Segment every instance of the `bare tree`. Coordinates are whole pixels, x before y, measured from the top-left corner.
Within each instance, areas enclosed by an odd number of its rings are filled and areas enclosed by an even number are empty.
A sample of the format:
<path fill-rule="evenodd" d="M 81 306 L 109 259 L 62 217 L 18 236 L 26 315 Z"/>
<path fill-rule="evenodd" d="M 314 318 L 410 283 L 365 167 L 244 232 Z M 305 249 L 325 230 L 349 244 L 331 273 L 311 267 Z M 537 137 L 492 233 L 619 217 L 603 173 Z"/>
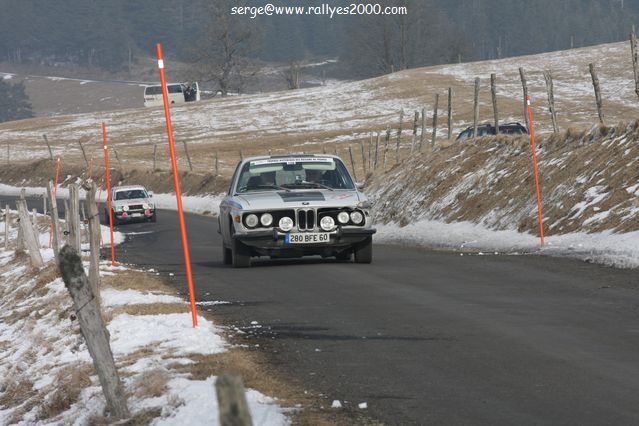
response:
<path fill-rule="evenodd" d="M 242 6 L 247 1 L 219 0 L 208 0 L 205 10 L 209 18 L 209 24 L 205 28 L 200 40 L 192 51 L 197 67 L 196 75 L 199 81 L 215 83 L 224 97 L 234 88 L 240 91 L 246 78 L 257 74 L 258 68 L 254 61 L 247 58 L 257 48 L 259 40 L 259 33 L 258 28 L 252 20 L 230 15 L 229 11 L 232 6 Z"/>

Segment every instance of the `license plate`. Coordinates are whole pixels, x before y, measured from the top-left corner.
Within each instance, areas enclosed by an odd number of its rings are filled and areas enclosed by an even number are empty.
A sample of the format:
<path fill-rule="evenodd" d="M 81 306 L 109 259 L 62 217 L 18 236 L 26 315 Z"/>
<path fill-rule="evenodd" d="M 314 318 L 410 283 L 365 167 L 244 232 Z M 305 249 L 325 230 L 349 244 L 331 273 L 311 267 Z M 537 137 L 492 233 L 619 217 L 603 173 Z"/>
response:
<path fill-rule="evenodd" d="M 134 213 L 130 216 L 135 217 L 142 217 L 142 214 L 140 213 Z"/>
<path fill-rule="evenodd" d="M 293 234 L 286 234 L 285 239 L 286 244 L 307 244 L 326 243 L 330 241 L 330 234 L 326 233 L 297 233 Z"/>

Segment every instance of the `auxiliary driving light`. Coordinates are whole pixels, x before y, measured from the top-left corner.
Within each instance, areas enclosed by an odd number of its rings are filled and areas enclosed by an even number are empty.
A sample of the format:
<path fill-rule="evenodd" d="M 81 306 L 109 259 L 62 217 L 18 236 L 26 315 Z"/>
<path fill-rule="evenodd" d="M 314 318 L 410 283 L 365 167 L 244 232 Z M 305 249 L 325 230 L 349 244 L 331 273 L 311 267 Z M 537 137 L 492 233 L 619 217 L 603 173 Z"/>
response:
<path fill-rule="evenodd" d="M 128 205 L 124 205 L 122 208 L 125 212 L 129 210 L 129 206 Z"/>
<path fill-rule="evenodd" d="M 344 224 L 348 223 L 350 218 L 348 212 L 344 211 L 343 211 L 339 213 L 337 217 L 338 221 L 342 224 Z"/>
<path fill-rule="evenodd" d="M 260 219 L 260 223 L 265 227 L 270 227 L 273 222 L 273 216 L 269 213 L 265 213 L 261 215 Z"/>
<path fill-rule="evenodd" d="M 285 216 L 280 219 L 279 223 L 279 227 L 282 231 L 287 232 L 293 229 L 294 224 L 293 220 L 289 217 Z"/>
<path fill-rule="evenodd" d="M 325 216 L 321 219 L 320 224 L 321 228 L 325 231 L 329 231 L 333 230 L 335 226 L 335 222 L 333 218 L 330 216 Z"/>
<path fill-rule="evenodd" d="M 259 222 L 258 219 L 258 217 L 254 214 L 250 214 L 246 216 L 245 221 L 246 224 L 249 228 L 253 228 L 257 226 Z"/>
<path fill-rule="evenodd" d="M 357 211 L 353 211 L 350 215 L 350 219 L 351 219 L 353 223 L 357 224 L 361 224 L 363 222 L 364 218 L 361 212 Z"/>

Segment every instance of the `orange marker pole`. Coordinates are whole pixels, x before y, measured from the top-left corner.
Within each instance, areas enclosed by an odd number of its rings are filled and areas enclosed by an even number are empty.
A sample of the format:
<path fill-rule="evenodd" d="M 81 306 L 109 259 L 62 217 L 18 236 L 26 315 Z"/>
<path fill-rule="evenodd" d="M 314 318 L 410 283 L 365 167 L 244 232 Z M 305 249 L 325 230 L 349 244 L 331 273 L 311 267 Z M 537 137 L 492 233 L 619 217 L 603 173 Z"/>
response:
<path fill-rule="evenodd" d="M 190 300 L 193 327 L 197 327 L 197 315 L 194 294 L 194 287 L 191 268 L 191 264 L 187 233 L 185 223 L 181 195 L 178 169 L 175 150 L 170 111 L 164 66 L 161 44 L 156 44 L 157 57 L 162 89 L 164 107 L 166 123 L 173 173 L 173 177 L 175 189 L 182 242 Z"/>
<path fill-rule="evenodd" d="M 110 236 L 111 250 L 111 265 L 115 267 L 115 249 L 114 242 L 113 219 L 112 205 L 111 194 L 111 188 L 109 167 L 108 156 L 107 133 L 106 132 L 106 123 L 102 121 L 102 129 L 104 150 L 105 166 L 106 170 L 107 190 L 107 197 L 109 217 Z"/>
<path fill-rule="evenodd" d="M 53 197 L 56 198 L 59 175 L 60 163 L 60 158 L 58 155 L 57 160 L 55 176 L 54 185 L 54 190 Z M 53 247 L 52 246 L 52 228 L 53 224 L 50 225 L 49 238 L 49 248 Z"/>
<path fill-rule="evenodd" d="M 541 198 L 538 169 L 536 150 L 536 145 L 534 129 L 531 106 L 530 96 L 528 96 L 526 100 L 527 102 L 527 108 L 530 127 L 530 131 L 532 151 L 533 164 L 535 179 L 536 190 L 538 211 L 539 229 L 540 230 L 541 246 L 543 249 L 544 245 L 544 237 L 543 218 Z"/>

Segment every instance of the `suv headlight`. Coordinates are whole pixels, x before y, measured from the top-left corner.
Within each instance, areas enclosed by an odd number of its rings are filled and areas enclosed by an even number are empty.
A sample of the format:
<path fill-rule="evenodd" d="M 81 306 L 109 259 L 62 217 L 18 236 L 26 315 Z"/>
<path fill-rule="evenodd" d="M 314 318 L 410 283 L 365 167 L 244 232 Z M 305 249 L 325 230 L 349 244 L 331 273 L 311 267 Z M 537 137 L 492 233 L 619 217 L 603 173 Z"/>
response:
<path fill-rule="evenodd" d="M 363 214 L 359 211 L 352 211 L 350 215 L 352 222 L 358 225 L 362 223 L 364 219 Z"/>
<path fill-rule="evenodd" d="M 115 211 L 119 212 L 123 211 L 123 206 L 119 205 L 121 206 L 115 206 Z"/>
<path fill-rule="evenodd" d="M 153 209 L 153 205 L 149 203 L 145 203 L 144 202 L 143 207 L 145 210 L 152 209 Z"/>
<path fill-rule="evenodd" d="M 337 216 L 338 221 L 342 224 L 346 224 L 349 222 L 350 218 L 349 213 L 345 211 L 341 211 Z"/>
<path fill-rule="evenodd" d="M 253 228 L 257 226 L 259 222 L 258 217 L 254 214 L 250 214 L 245 217 L 245 221 L 246 225 L 250 228 Z"/>
<path fill-rule="evenodd" d="M 267 227 L 271 226 L 273 222 L 273 216 L 269 213 L 263 213 L 260 218 L 260 223 L 263 225 L 261 226 Z"/>
<path fill-rule="evenodd" d="M 122 210 L 126 212 L 127 211 L 129 211 L 129 207 L 128 205 L 124 205 L 123 207 L 122 205 Z"/>

